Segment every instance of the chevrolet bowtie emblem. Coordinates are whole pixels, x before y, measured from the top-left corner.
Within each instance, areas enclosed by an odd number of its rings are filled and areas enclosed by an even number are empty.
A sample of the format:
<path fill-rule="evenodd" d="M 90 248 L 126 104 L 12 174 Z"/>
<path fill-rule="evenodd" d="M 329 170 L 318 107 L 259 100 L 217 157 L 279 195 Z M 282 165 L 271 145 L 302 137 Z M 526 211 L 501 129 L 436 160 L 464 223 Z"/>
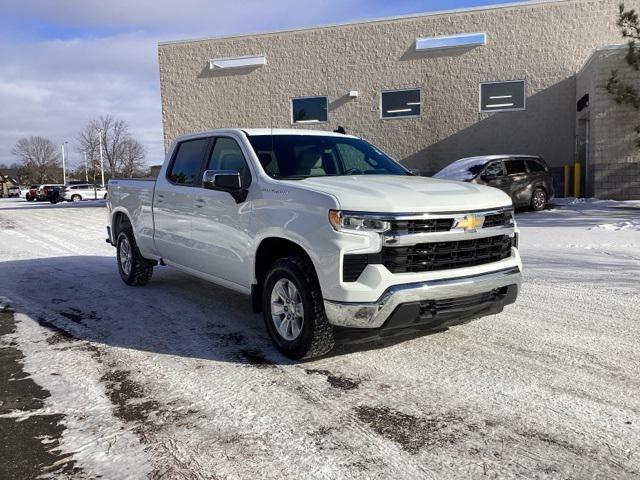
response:
<path fill-rule="evenodd" d="M 467 214 L 463 219 L 458 219 L 456 224 L 455 224 L 454 228 L 464 229 L 465 232 L 472 233 L 477 231 L 477 229 L 482 228 L 486 217 L 472 214 Z"/>

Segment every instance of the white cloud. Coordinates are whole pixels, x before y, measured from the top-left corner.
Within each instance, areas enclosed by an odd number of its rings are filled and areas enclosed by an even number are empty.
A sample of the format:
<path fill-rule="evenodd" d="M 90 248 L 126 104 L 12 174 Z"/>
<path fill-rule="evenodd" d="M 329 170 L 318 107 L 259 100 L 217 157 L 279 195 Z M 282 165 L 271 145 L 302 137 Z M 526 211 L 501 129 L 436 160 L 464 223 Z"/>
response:
<path fill-rule="evenodd" d="M 388 15 L 391 8 L 401 9 L 411 2 L 380 2 L 381 8 L 374 6 L 378 2 L 331 0 L 304 2 L 293 0 L 268 1 L 250 0 L 238 2 L 195 0 L 170 1 L 166 0 L 87 0 L 80 2 L 76 0 L 22 0 L 18 2 L 3 2 L 3 17 L 12 21 L 0 20 L 0 90 L 0 163 L 12 162 L 11 149 L 20 136 L 43 135 L 58 143 L 69 141 L 73 144 L 78 132 L 89 119 L 107 113 L 128 121 L 133 134 L 146 146 L 148 164 L 160 163 L 163 157 L 161 113 L 157 59 L 157 42 L 170 40 L 315 25 L 366 17 Z M 22 23 L 36 32 L 30 36 L 20 31 Z M 81 155 L 71 149 L 72 162 L 79 161 Z"/>

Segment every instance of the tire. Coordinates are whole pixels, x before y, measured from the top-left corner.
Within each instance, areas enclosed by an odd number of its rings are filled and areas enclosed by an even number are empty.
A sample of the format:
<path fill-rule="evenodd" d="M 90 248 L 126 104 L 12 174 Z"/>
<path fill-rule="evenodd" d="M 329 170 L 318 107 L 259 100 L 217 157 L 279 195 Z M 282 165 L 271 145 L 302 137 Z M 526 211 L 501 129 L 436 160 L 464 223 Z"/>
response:
<path fill-rule="evenodd" d="M 136 242 L 132 229 L 129 227 L 124 229 L 119 233 L 116 243 L 118 271 L 122 279 L 127 285 L 136 286 L 142 286 L 147 284 L 151 278 L 153 271 L 154 263 L 141 255 Z"/>
<path fill-rule="evenodd" d="M 71 200 L 73 203 L 78 202 L 82 200 L 82 197 L 80 195 L 76 194 L 74 195 L 72 195 Z"/>
<path fill-rule="evenodd" d="M 108 195 L 106 192 L 103 197 L 104 200 L 107 200 L 108 196 Z"/>
<path fill-rule="evenodd" d="M 35 200 L 35 198 L 28 194 L 27 194 L 25 198 L 26 198 L 26 200 L 30 202 Z"/>
<path fill-rule="evenodd" d="M 545 190 L 541 188 L 536 188 L 533 192 L 531 197 L 530 206 L 533 211 L 541 211 L 545 209 L 547 204 L 547 195 Z"/>
<path fill-rule="evenodd" d="M 327 322 L 321 290 L 313 268 L 309 261 L 297 256 L 277 259 L 267 272 L 262 294 L 263 313 L 267 331 L 276 348 L 284 355 L 295 360 L 317 357 L 328 353 L 334 346 L 333 327 Z M 282 295 L 278 295 L 277 287 L 287 287 L 292 284 L 296 292 L 288 296 L 292 303 L 287 304 Z M 272 310 L 272 300 L 280 306 Z M 283 329 L 289 333 L 288 337 L 282 333 Z M 275 322 L 281 320 L 280 326 Z M 287 289 L 287 294 L 293 293 Z M 287 320 L 287 314 L 292 318 Z"/>

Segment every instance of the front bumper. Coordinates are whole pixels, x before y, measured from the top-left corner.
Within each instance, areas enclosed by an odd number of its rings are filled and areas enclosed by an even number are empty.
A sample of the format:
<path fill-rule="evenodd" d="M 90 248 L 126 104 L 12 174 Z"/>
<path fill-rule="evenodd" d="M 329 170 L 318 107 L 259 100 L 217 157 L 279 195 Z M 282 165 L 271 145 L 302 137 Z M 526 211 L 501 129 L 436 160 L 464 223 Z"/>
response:
<path fill-rule="evenodd" d="M 363 329 L 374 329 L 381 328 L 400 313 L 405 317 L 411 317 L 411 312 L 416 312 L 415 318 L 406 321 L 394 321 L 392 327 L 397 328 L 407 323 L 433 318 L 449 313 L 458 313 L 462 316 L 481 312 L 483 308 L 494 304 L 502 306 L 514 302 L 522 281 L 522 275 L 519 267 L 512 267 L 501 270 L 470 276 L 397 285 L 388 288 L 377 301 L 358 303 L 325 300 L 324 305 L 328 321 L 334 326 Z M 457 298 L 459 301 L 457 307 L 437 313 L 437 305 L 447 300 L 446 305 L 454 305 Z"/>

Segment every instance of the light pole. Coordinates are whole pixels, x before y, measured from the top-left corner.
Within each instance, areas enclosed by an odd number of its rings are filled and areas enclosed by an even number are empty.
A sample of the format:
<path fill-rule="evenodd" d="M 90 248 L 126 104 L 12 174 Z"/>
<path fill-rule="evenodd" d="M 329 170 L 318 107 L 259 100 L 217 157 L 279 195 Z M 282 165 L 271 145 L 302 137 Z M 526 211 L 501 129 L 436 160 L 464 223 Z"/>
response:
<path fill-rule="evenodd" d="M 84 153 L 85 172 L 85 180 L 88 184 L 88 172 L 87 157 L 86 150 Z"/>
<path fill-rule="evenodd" d="M 66 140 L 62 145 L 62 157 L 63 177 L 63 185 L 66 185 L 66 172 L 65 153 L 65 145 L 69 143 Z"/>
<path fill-rule="evenodd" d="M 98 130 L 99 136 L 99 148 L 100 158 L 101 176 L 102 186 L 103 188 L 105 184 L 104 179 L 104 167 L 103 163 L 102 142 L 102 130 Z"/>

